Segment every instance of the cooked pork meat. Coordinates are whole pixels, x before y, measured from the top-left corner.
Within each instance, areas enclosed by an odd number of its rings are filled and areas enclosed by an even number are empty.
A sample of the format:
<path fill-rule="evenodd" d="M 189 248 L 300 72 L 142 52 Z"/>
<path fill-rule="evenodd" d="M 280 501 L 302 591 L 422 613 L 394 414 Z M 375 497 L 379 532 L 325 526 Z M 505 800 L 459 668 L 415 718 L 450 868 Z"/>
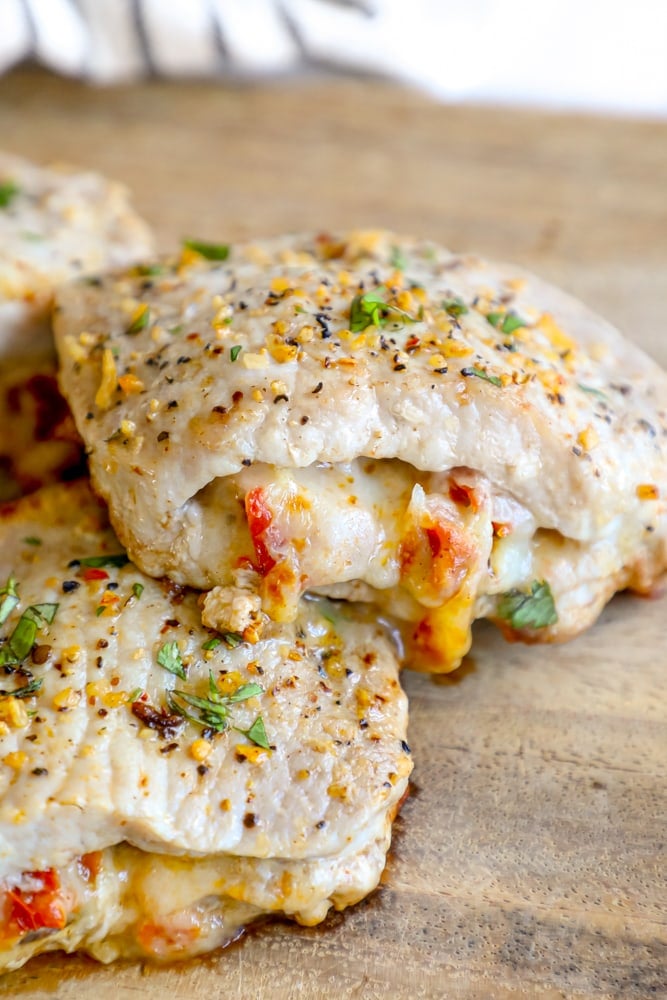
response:
<path fill-rule="evenodd" d="M 137 564 L 147 572 L 211 591 L 204 604 L 204 622 L 224 628 L 233 600 L 254 602 L 275 620 L 290 621 L 306 589 L 370 601 L 410 623 L 410 663 L 428 670 L 452 669 L 468 649 L 472 620 L 490 616 L 511 637 L 549 641 L 570 637 L 592 623 L 607 600 L 620 587 L 647 591 L 667 564 L 667 463 L 665 454 L 667 375 L 601 318 L 545 282 L 517 270 L 382 233 L 354 233 L 341 237 L 294 237 L 228 248 L 191 245 L 178 261 L 155 264 L 150 282 L 129 272 L 61 291 L 55 320 L 63 389 L 88 450 L 95 489 L 109 502 L 113 525 Z"/>
<path fill-rule="evenodd" d="M 40 167 L 16 156 L 0 152 L 0 368 L 15 355 L 52 351 L 48 318 L 54 286 L 72 278 L 139 260 L 151 251 L 152 239 L 147 227 L 130 208 L 125 188 L 90 172 L 77 172 L 65 167 Z"/>
<path fill-rule="evenodd" d="M 0 510 L 0 656 L 3 678 L 0 702 L 0 964 L 13 969 L 38 951 L 83 949 L 105 961 L 120 955 L 178 958 L 224 944 L 260 914 L 284 914 L 310 925 L 323 919 L 331 905 L 342 910 L 377 886 L 389 844 L 392 818 L 405 791 L 411 767 L 406 738 L 406 700 L 400 688 L 395 647 L 381 627 L 352 605 L 319 599 L 302 601 L 292 623 L 260 623 L 261 613 L 239 607 L 244 632 L 217 633 L 201 626 L 198 593 L 144 576 L 126 557 L 106 522 L 106 513 L 84 482 L 44 489 Z"/>

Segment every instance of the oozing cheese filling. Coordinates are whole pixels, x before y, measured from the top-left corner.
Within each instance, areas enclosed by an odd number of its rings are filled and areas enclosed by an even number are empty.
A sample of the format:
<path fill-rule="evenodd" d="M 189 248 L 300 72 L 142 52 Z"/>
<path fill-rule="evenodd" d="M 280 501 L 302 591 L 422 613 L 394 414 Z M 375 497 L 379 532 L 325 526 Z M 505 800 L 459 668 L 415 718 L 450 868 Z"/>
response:
<path fill-rule="evenodd" d="M 149 853 L 124 844 L 80 856 L 62 868 L 20 873 L 0 882 L 0 969 L 16 969 L 34 955 L 50 950 L 84 950 L 105 963 L 120 957 L 171 961 L 205 953 L 230 943 L 252 922 L 263 915 L 284 914 L 307 926 L 322 921 L 331 906 L 340 909 L 357 902 L 376 887 L 383 867 L 390 836 L 390 819 L 378 823 L 369 842 L 335 857 L 301 862 L 223 856 L 203 858 L 175 857 Z"/>
<path fill-rule="evenodd" d="M 472 622 L 482 615 L 496 618 L 508 634 L 558 623 L 558 633 L 567 638 L 586 625 L 592 608 L 599 609 L 614 589 L 637 575 L 624 559 L 638 543 L 626 524 L 611 523 L 593 544 L 564 539 L 559 533 L 538 527 L 531 513 L 510 496 L 494 488 L 481 474 L 462 467 L 446 473 L 426 473 L 398 460 L 358 460 L 343 465 L 320 464 L 302 469 L 278 468 L 258 463 L 233 476 L 214 480 L 188 504 L 177 562 L 205 588 L 224 578 L 227 584 L 213 587 L 203 600 L 203 621 L 211 627 L 245 632 L 252 639 L 261 611 L 276 621 L 292 621 L 300 595 L 312 590 L 335 597 L 371 601 L 404 622 L 410 665 L 429 670 L 452 670 L 470 648 Z M 528 595 L 542 582 L 551 583 L 556 604 L 551 619 L 507 615 L 502 595 Z"/>

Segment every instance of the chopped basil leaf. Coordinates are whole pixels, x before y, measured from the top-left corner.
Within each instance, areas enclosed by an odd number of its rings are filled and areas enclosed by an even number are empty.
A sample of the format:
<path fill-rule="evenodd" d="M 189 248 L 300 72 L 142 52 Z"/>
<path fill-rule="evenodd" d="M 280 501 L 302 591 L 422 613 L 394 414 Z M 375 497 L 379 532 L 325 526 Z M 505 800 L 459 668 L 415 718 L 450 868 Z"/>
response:
<path fill-rule="evenodd" d="M 0 625 L 4 624 L 7 619 L 13 610 L 19 603 L 19 598 L 17 590 L 17 580 L 12 576 L 10 576 L 4 588 L 0 592 L 0 596 L 3 600 L 0 600 Z"/>
<path fill-rule="evenodd" d="M 144 306 L 124 332 L 129 335 L 133 335 L 137 334 L 143 330 L 149 325 L 151 316 L 149 306 Z"/>
<path fill-rule="evenodd" d="M 132 592 L 134 596 L 138 599 L 140 599 L 143 593 L 144 589 L 144 585 L 139 582 L 135 582 L 132 587 Z"/>
<path fill-rule="evenodd" d="M 461 368 L 461 374 L 465 377 L 474 376 L 489 382 L 499 387 L 502 387 L 502 380 L 497 376 L 488 374 L 487 372 L 482 369 L 472 366 L 474 367 Z"/>
<path fill-rule="evenodd" d="M 15 197 L 19 194 L 20 190 L 18 186 L 12 181 L 11 180 L 0 183 L 0 208 L 7 208 Z"/>
<path fill-rule="evenodd" d="M 238 729 L 237 730 L 258 746 L 267 750 L 271 749 L 268 740 L 262 716 L 258 716 L 253 723 L 250 728 L 246 730 Z"/>
<path fill-rule="evenodd" d="M 79 560 L 74 560 L 67 565 L 70 567 L 78 563 L 84 567 L 94 568 L 111 567 L 123 567 L 130 561 L 128 556 L 124 553 L 115 554 L 84 558 Z"/>
<path fill-rule="evenodd" d="M 28 536 L 22 539 L 23 543 L 28 545 L 35 546 L 40 546 L 42 543 L 42 539 L 36 536 Z"/>
<path fill-rule="evenodd" d="M 594 396 L 607 403 L 608 399 L 606 394 L 600 390 L 593 387 L 590 387 L 580 383 L 577 383 L 579 389 L 586 393 Z"/>
<path fill-rule="evenodd" d="M 206 259 L 213 261 L 223 261 L 228 258 L 230 251 L 230 246 L 227 244 L 216 244 L 195 240 L 187 239 L 183 241 L 183 246 L 199 254 Z"/>
<path fill-rule="evenodd" d="M 407 267 L 407 259 L 402 249 L 398 246 L 392 246 L 389 261 L 392 267 L 402 271 Z"/>
<path fill-rule="evenodd" d="M 9 696 L 21 699 L 30 697 L 38 692 L 41 688 L 43 684 L 43 679 L 33 679 L 27 684 L 9 691 L 5 690 L 0 690 L 0 696 L 5 697 Z"/>
<path fill-rule="evenodd" d="M 264 689 L 258 683 L 247 683 L 235 691 L 232 695 L 228 696 L 230 704 L 250 699 L 259 695 L 262 694 Z"/>
<path fill-rule="evenodd" d="M 398 315 L 410 322 L 416 322 L 415 318 L 405 311 L 396 306 L 386 302 L 383 296 L 387 294 L 387 289 L 381 285 L 377 289 L 363 294 L 359 294 L 353 298 L 350 308 L 350 331 L 359 332 L 372 325 L 378 327 L 388 322 L 389 314 L 393 313 Z"/>
<path fill-rule="evenodd" d="M 241 345 L 235 345 L 230 348 L 230 357 L 232 362 L 236 361 L 242 349 Z"/>
<path fill-rule="evenodd" d="M 222 643 L 222 639 L 218 637 L 214 637 L 204 642 L 201 649 L 208 651 L 213 650 L 218 647 Z"/>
<path fill-rule="evenodd" d="M 455 318 L 465 314 L 469 311 L 467 306 L 460 297 L 457 296 L 450 299 L 443 300 L 441 304 L 442 308 L 451 316 Z"/>
<path fill-rule="evenodd" d="M 46 625 L 53 623 L 59 604 L 45 603 L 30 606 L 24 611 L 15 628 L 5 645 L 0 650 L 0 666 L 20 664 L 29 654 L 35 642 L 38 631 Z"/>
<path fill-rule="evenodd" d="M 490 312 L 486 317 L 488 322 L 503 333 L 510 335 L 516 330 L 527 325 L 515 312 L 501 313 L 503 312 Z"/>
<path fill-rule="evenodd" d="M 499 617 L 509 622 L 512 627 L 518 629 L 537 629 L 552 625 L 559 621 L 553 598 L 548 581 L 532 581 L 530 592 L 525 592 L 515 589 L 501 595 L 497 607 L 497 613 Z"/>
<path fill-rule="evenodd" d="M 164 644 L 158 652 L 157 657 L 158 664 L 173 674 L 184 680 L 187 678 L 180 651 L 176 641 L 172 641 Z"/>
<path fill-rule="evenodd" d="M 177 689 L 168 694 L 168 705 L 170 710 L 179 714 L 200 726 L 222 732 L 228 728 L 229 705 L 251 698 L 263 693 L 263 689 L 259 684 L 251 683 L 243 685 L 230 695 L 222 695 L 217 686 L 213 674 L 209 671 L 209 686 L 208 697 L 202 697 Z M 199 710 L 199 716 L 191 714 L 185 706 Z"/>
<path fill-rule="evenodd" d="M 239 646 L 243 641 L 243 637 L 240 633 L 234 632 L 222 632 L 222 637 L 226 643 L 229 648 L 235 648 Z"/>

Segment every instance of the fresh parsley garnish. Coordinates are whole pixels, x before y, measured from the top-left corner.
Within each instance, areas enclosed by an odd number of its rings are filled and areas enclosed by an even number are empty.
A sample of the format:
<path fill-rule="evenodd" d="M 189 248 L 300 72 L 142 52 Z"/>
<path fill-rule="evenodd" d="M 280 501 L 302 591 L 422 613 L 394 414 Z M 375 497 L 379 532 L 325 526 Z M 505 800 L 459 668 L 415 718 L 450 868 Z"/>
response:
<path fill-rule="evenodd" d="M 520 328 L 526 326 L 526 322 L 515 313 L 510 311 L 508 313 L 494 312 L 487 314 L 487 320 L 494 328 L 498 329 L 505 334 L 510 335 Z"/>
<path fill-rule="evenodd" d="M 15 688 L 12 690 L 0 690 L 0 696 L 5 697 L 9 696 L 20 699 L 31 697 L 39 691 L 43 684 L 43 679 L 32 679 L 28 684 Z"/>
<path fill-rule="evenodd" d="M 12 181 L 11 180 L 0 183 L 0 208 L 7 208 L 15 197 L 19 194 L 20 190 L 18 186 Z"/>
<path fill-rule="evenodd" d="M 31 651 L 36 639 L 37 632 L 53 621 L 59 606 L 57 603 L 45 603 L 29 606 L 22 614 L 13 632 L 5 644 L 0 650 L 0 666 L 13 666 L 22 663 Z"/>
<path fill-rule="evenodd" d="M 210 651 L 215 649 L 222 643 L 222 639 L 218 637 L 213 637 L 202 644 L 202 649 L 206 651 Z"/>
<path fill-rule="evenodd" d="M 127 564 L 130 560 L 126 553 L 119 553 L 85 558 L 78 560 L 73 560 L 68 564 L 68 568 L 79 564 L 84 567 L 94 568 L 113 567 L 121 568 Z"/>
<path fill-rule="evenodd" d="M 607 402 L 608 398 L 606 394 L 600 390 L 593 387 L 590 387 L 580 383 L 577 383 L 578 388 L 584 392 L 590 395 L 594 396 L 602 401 Z"/>
<path fill-rule="evenodd" d="M 245 730 L 235 727 L 236 730 L 247 737 L 253 743 L 262 748 L 267 750 L 271 749 L 268 740 L 262 716 L 258 716 L 249 729 Z"/>
<path fill-rule="evenodd" d="M 137 314 L 125 331 L 126 335 L 136 335 L 147 327 L 150 322 L 151 316 L 149 307 L 146 304 Z"/>
<path fill-rule="evenodd" d="M 0 592 L 0 625 L 4 624 L 14 608 L 19 604 L 19 598 L 17 588 L 17 580 L 12 576 L 10 576 L 5 586 Z"/>
<path fill-rule="evenodd" d="M 229 257 L 230 247 L 228 244 L 217 244 L 189 239 L 183 241 L 184 247 L 197 253 L 208 260 L 215 261 L 225 261 Z"/>
<path fill-rule="evenodd" d="M 350 331 L 359 332 L 372 325 L 379 327 L 388 322 L 391 314 L 395 314 L 410 322 L 417 322 L 416 318 L 398 307 L 387 302 L 384 297 L 387 293 L 387 289 L 380 285 L 377 289 L 355 296 L 351 302 L 350 311 Z"/>
<path fill-rule="evenodd" d="M 465 377 L 474 376 L 489 382 L 498 387 L 502 387 L 502 382 L 499 377 L 488 373 L 482 369 L 472 366 L 474 367 L 466 367 L 461 369 L 461 374 Z"/>
<path fill-rule="evenodd" d="M 169 710 L 206 729 L 210 729 L 216 732 L 224 732 L 229 726 L 229 706 L 244 701 L 262 694 L 264 689 L 257 683 L 248 683 L 241 686 L 230 695 L 221 695 L 212 672 L 209 672 L 208 697 L 200 697 L 178 689 L 168 693 L 167 698 Z M 262 721 L 260 731 L 257 718 L 248 731 L 239 730 L 247 735 L 254 731 L 259 738 L 263 737 L 269 749 Z M 199 714 L 193 714 L 189 709 L 196 709 Z"/>
<path fill-rule="evenodd" d="M 455 318 L 465 314 L 469 311 L 467 306 L 461 298 L 457 296 L 452 298 L 443 300 L 441 304 L 442 308 L 451 316 Z"/>
<path fill-rule="evenodd" d="M 144 585 L 139 582 L 135 582 L 132 586 L 132 592 L 134 597 L 138 600 L 140 599 L 143 593 L 144 589 Z"/>
<path fill-rule="evenodd" d="M 229 648 L 235 648 L 239 646 L 243 641 L 243 637 L 240 633 L 236 632 L 222 632 L 222 637 L 225 642 Z"/>
<path fill-rule="evenodd" d="M 538 629 L 555 624 L 558 620 L 558 615 L 548 581 L 532 581 L 530 592 L 526 592 L 516 589 L 511 590 L 500 596 L 497 607 L 497 613 L 500 618 L 508 621 L 514 629 Z"/>
<path fill-rule="evenodd" d="M 242 349 L 241 345 L 235 345 L 230 348 L 230 356 L 231 362 L 235 362 L 237 359 Z"/>
<path fill-rule="evenodd" d="M 164 643 L 158 652 L 157 657 L 158 664 L 173 674 L 184 680 L 187 678 L 181 655 L 180 650 L 176 641 Z"/>
<path fill-rule="evenodd" d="M 36 536 L 27 536 L 22 539 L 23 543 L 32 546 L 36 547 L 42 545 L 42 539 Z"/>
<path fill-rule="evenodd" d="M 408 262 L 404 252 L 399 246 L 392 246 L 389 259 L 391 266 L 402 271 L 407 267 Z"/>

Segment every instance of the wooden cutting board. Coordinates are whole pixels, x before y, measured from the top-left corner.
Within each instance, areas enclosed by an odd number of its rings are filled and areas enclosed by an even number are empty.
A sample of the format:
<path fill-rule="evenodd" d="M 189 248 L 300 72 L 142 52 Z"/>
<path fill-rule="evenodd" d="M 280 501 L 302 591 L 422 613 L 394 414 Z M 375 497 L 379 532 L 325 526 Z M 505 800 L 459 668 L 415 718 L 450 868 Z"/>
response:
<path fill-rule="evenodd" d="M 473 654 L 453 677 L 438 680 L 406 672 L 415 767 L 412 795 L 402 811 L 382 888 L 371 899 L 315 930 L 277 924 L 263 927 L 214 958 L 159 970 L 127 964 L 107 969 L 80 958 L 42 958 L 0 981 L 0 988 L 12 997 L 99 1000 L 213 997 L 247 998 L 539 998 L 667 996 L 666 860 L 667 777 L 667 599 L 642 600 L 624 595 L 613 602 L 594 629 L 569 645 L 550 648 L 510 646 L 487 624 L 477 627 Z M 234 89 L 215 85 L 157 84 L 98 91 L 26 71 L 0 81 L 0 132 L 3 146 L 39 160 L 64 159 L 99 169 L 130 184 L 138 207 L 169 248 L 186 234 L 223 241 L 301 229 L 383 225 L 520 262 L 576 292 L 667 365 L 667 125 L 439 106 L 418 95 L 375 82 L 323 81 Z"/>

